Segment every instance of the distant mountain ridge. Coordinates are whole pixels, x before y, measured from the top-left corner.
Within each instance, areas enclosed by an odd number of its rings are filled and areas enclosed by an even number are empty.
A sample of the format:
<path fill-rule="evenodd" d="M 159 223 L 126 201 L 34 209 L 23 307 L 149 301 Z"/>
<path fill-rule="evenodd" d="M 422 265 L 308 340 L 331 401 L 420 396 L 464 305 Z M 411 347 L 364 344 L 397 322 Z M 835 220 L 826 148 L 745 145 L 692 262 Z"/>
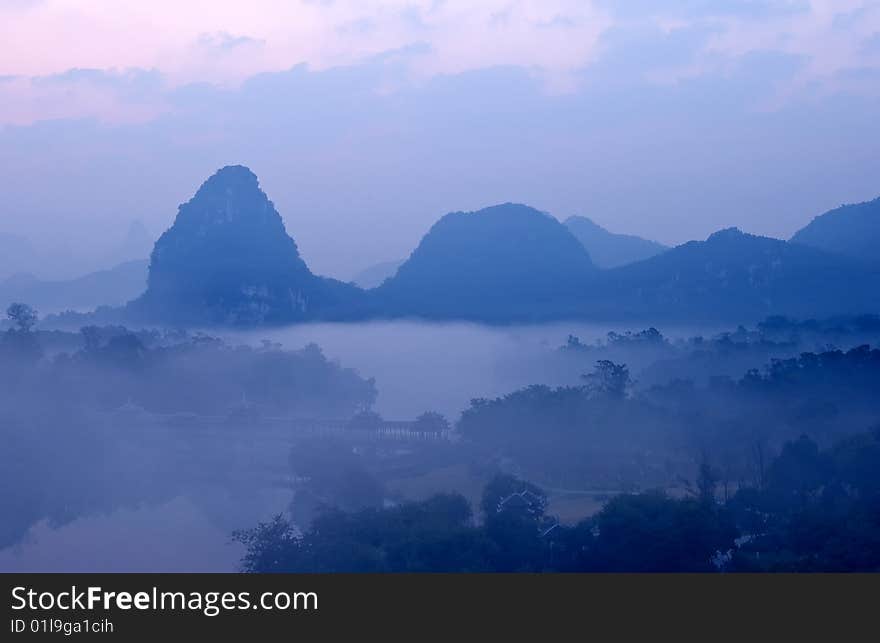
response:
<path fill-rule="evenodd" d="M 844 205 L 816 217 L 806 226 L 793 235 L 791 242 L 847 256 L 870 263 L 880 264 L 880 197 L 871 201 L 857 204 Z"/>
<path fill-rule="evenodd" d="M 636 236 L 612 233 L 597 224 L 587 217 L 579 216 L 574 216 L 567 219 L 564 224 L 585 247 L 594 263 L 600 268 L 607 269 L 618 267 L 653 257 L 670 249 L 662 244 Z"/>
<path fill-rule="evenodd" d="M 692 241 L 647 260 L 608 271 L 597 293 L 602 314 L 622 317 L 691 319 L 748 320 L 770 315 L 783 314 L 804 317 L 880 311 L 880 290 L 876 287 L 878 275 L 854 260 L 780 240 L 747 234 L 734 227 L 714 233 L 705 241 Z"/>
<path fill-rule="evenodd" d="M 69 280 L 41 280 L 29 274 L 18 274 L 0 282 L 0 307 L 3 311 L 11 302 L 26 302 L 35 307 L 42 314 L 50 314 L 69 310 L 82 311 L 94 309 L 100 306 L 120 306 L 140 295 L 146 289 L 148 261 L 144 260 L 128 261 L 106 270 L 102 270 Z"/>
<path fill-rule="evenodd" d="M 362 289 L 371 289 L 380 286 L 385 280 L 394 276 L 405 260 L 397 260 L 375 264 L 357 273 L 350 281 Z"/>
<path fill-rule="evenodd" d="M 632 263 L 601 271 L 569 227 L 551 216 L 526 205 L 507 203 L 472 212 L 451 212 L 437 221 L 397 272 L 369 291 L 311 273 L 274 207 L 249 168 L 228 165 L 205 181 L 190 201 L 181 205 L 173 225 L 157 240 L 151 256 L 146 293 L 118 311 L 104 310 L 102 319 L 124 319 L 185 325 L 224 325 L 253 326 L 317 320 L 357 320 L 406 317 L 498 323 L 577 319 L 747 322 L 773 315 L 816 317 L 880 311 L 879 268 L 845 256 L 800 244 L 747 234 L 735 229 L 720 230 L 704 241 L 693 241 Z M 600 229 L 601 239 L 618 237 Z"/>

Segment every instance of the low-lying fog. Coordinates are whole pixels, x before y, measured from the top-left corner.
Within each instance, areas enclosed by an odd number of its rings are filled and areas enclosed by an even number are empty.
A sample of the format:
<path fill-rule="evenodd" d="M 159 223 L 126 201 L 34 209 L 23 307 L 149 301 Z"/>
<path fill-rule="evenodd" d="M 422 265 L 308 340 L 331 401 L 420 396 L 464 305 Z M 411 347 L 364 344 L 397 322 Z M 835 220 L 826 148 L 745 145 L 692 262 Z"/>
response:
<path fill-rule="evenodd" d="M 292 495 L 289 487 L 249 478 L 242 469 L 225 468 L 241 453 L 256 462 L 285 466 L 289 447 L 262 446 L 258 448 L 279 451 L 262 457 L 246 435 L 251 426 L 228 420 L 210 443 L 194 442 L 184 428 L 151 433 L 121 420 L 96 439 L 113 443 L 107 451 L 122 462 L 119 471 L 127 471 L 128 496 L 112 491 L 117 482 L 111 470 L 103 484 L 108 497 L 59 520 L 24 520 L 25 537 L 0 551 L 0 571 L 174 571 L 235 571 L 242 551 L 240 545 L 232 542 L 231 534 L 288 509 Z M 441 324 L 402 321 L 348 324 L 309 324 L 245 332 L 219 331 L 211 333 L 230 344 L 298 351 L 310 343 L 318 344 L 326 357 L 366 378 L 374 378 L 378 396 L 372 409 L 389 420 L 411 420 L 427 410 L 444 414 L 453 425 L 472 398 L 497 398 L 532 384 L 577 385 L 599 358 L 628 363 L 634 379 L 645 385 L 698 372 L 714 374 L 721 367 L 734 376 L 766 364 L 766 353 L 726 354 L 712 362 L 681 360 L 670 369 L 662 360 L 669 357 L 676 339 L 715 335 L 719 328 L 660 328 L 668 342 L 621 342 L 616 352 L 603 349 L 560 351 L 576 335 L 578 348 L 606 340 L 608 332 L 639 332 L 644 326 L 567 323 L 526 326 L 486 326 L 462 323 Z M 200 400 L 239 395 L 235 386 L 206 395 L 207 389 L 232 378 L 223 371 L 212 385 L 194 371 L 192 387 L 201 387 Z M 86 370 L 97 388 L 110 385 L 114 366 L 96 362 Z M 54 400 L 50 386 L 35 378 L 31 393 Z M 9 395 L 11 408 L 38 405 Z M 261 371 L 256 385 L 263 387 L 276 371 Z M 145 393 L 154 383 L 142 384 L 134 374 L 135 390 Z M 306 359 L 298 377 L 308 376 L 311 362 Z M 234 399 L 217 400 L 217 409 L 228 408 Z M 793 356 L 809 345 L 784 348 Z M 344 419 L 352 414 L 348 409 L 329 419 Z M 62 428 L 54 420 L 47 435 Z M 54 487 L 47 483 L 45 495 L 51 499 Z M 33 479 L 52 476 L 36 471 Z M 186 365 L 202 359 L 197 352 Z M 287 379 L 279 387 L 282 392 L 290 386 Z M 238 362 L 226 364 L 234 373 Z"/>
<path fill-rule="evenodd" d="M 342 323 L 305 324 L 233 334 L 218 332 L 234 343 L 260 344 L 263 339 L 279 343 L 286 349 L 299 348 L 309 343 L 317 343 L 327 356 L 359 371 L 362 376 L 375 378 L 379 394 L 374 410 L 389 419 L 410 419 L 427 410 L 439 411 L 454 421 L 472 398 L 500 396 L 530 384 L 575 385 L 579 375 L 590 368 L 589 362 L 567 368 L 551 358 L 571 334 L 588 344 L 605 339 L 609 331 L 623 332 L 644 330 L 640 326 L 629 324 L 598 325 L 578 322 L 531 325 L 492 326 L 468 323 L 436 323 L 412 321 L 390 321 L 352 324 Z M 666 338 L 674 339 L 719 332 L 716 328 L 679 328 L 662 328 Z M 645 364 L 630 364 L 636 369 Z"/>

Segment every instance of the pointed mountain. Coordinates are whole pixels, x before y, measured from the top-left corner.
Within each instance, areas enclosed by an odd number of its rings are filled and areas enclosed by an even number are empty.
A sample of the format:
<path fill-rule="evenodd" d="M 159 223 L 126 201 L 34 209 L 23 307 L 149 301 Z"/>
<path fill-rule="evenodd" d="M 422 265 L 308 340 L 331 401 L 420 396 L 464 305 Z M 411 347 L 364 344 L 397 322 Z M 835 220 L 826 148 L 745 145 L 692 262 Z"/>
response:
<path fill-rule="evenodd" d="M 149 257 L 154 243 L 154 239 L 149 233 L 141 220 L 133 220 L 130 225 L 118 251 L 128 260 L 135 260 Z"/>
<path fill-rule="evenodd" d="M 858 262 L 811 248 L 775 239 L 746 234 L 735 228 L 718 231 L 702 242 L 692 241 L 647 260 L 607 272 L 599 291 L 605 316 L 650 318 L 654 319 L 747 321 L 778 314 L 806 317 L 829 316 L 837 314 L 875 312 L 880 308 L 880 290 L 876 287 L 878 275 Z"/>
<path fill-rule="evenodd" d="M 872 201 L 856 204 L 844 205 L 814 218 L 812 222 L 799 231 L 791 238 L 791 242 L 847 256 L 870 263 L 880 264 L 880 197 Z"/>
<path fill-rule="evenodd" d="M 668 246 L 636 236 L 612 233 L 597 224 L 587 217 L 579 216 L 572 216 L 563 223 L 584 246 L 593 261 L 599 268 L 606 269 L 618 267 L 653 257 L 667 250 Z"/>
<path fill-rule="evenodd" d="M 150 255 L 154 245 L 155 239 L 140 220 L 136 219 L 129 224 L 126 232 L 117 242 L 100 253 L 101 264 L 111 267 L 135 261 L 143 261 L 148 265 Z"/>
<path fill-rule="evenodd" d="M 554 218 L 527 206 L 507 203 L 472 212 L 458 212 L 447 214 L 432 227 L 406 262 L 401 265 L 396 274 L 374 291 L 379 308 L 384 314 L 421 316 L 433 318 L 455 318 L 490 321 L 563 317 L 573 312 L 587 284 L 598 272 L 586 251 L 569 230 Z"/>
<path fill-rule="evenodd" d="M 180 206 L 175 222 L 156 242 L 151 256 L 147 293 L 132 306 L 133 312 L 158 320 L 193 323 L 248 325 L 304 320 L 320 315 L 331 318 L 358 300 L 362 292 L 353 286 L 313 275 L 300 256 L 295 242 L 287 233 L 280 215 L 259 185 L 257 177 L 245 166 L 226 166 L 205 181 L 191 200 Z"/>

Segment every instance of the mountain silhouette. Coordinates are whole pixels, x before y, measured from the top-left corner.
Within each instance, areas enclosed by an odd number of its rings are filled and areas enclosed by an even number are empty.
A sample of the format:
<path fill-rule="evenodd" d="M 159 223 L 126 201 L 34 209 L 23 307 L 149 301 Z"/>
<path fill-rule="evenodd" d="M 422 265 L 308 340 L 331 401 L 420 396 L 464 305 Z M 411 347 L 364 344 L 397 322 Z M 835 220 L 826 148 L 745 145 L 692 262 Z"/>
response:
<path fill-rule="evenodd" d="M 792 242 L 840 254 L 871 263 L 880 264 L 880 197 L 872 201 L 856 204 L 844 205 L 814 218 L 812 222 L 799 231 L 791 238 Z"/>
<path fill-rule="evenodd" d="M 155 239 L 150 234 L 144 225 L 141 220 L 133 220 L 130 224 L 125 235 L 118 246 L 111 251 L 111 257 L 113 253 L 119 258 L 119 262 L 131 261 L 149 258 L 153 247 Z"/>
<path fill-rule="evenodd" d="M 574 216 L 567 219 L 564 224 L 585 247 L 594 263 L 599 267 L 605 269 L 618 267 L 653 257 L 667 250 L 667 246 L 636 236 L 612 233 L 597 224 L 587 217 L 579 216 Z"/>
<path fill-rule="evenodd" d="M 120 306 L 143 293 L 146 287 L 148 264 L 147 260 L 125 262 L 106 270 L 97 271 L 69 280 L 42 280 L 30 274 L 17 274 L 0 282 L 0 309 L 5 310 L 6 306 L 14 302 L 26 302 L 37 308 L 41 314 L 57 313 L 68 310 L 79 311 L 87 311 L 102 306 Z"/>
<path fill-rule="evenodd" d="M 818 317 L 880 311 L 877 268 L 841 254 L 728 229 L 625 265 L 600 271 L 570 228 L 592 229 L 595 250 L 606 262 L 632 259 L 622 251 L 657 251 L 660 244 L 608 233 L 585 218 L 564 225 L 547 214 L 524 205 L 507 203 L 472 212 L 452 212 L 435 223 L 396 273 L 371 290 L 314 275 L 301 258 L 295 241 L 287 234 L 282 219 L 249 168 L 229 165 L 211 176 L 179 210 L 173 225 L 157 240 L 151 256 L 146 292 L 120 312 L 128 319 L 187 325 L 242 325 L 281 324 L 301 321 L 409 317 L 446 320 L 458 319 L 496 323 L 574 319 L 654 320 L 748 322 L 768 316 Z"/>
<path fill-rule="evenodd" d="M 313 275 L 300 256 L 295 242 L 287 233 L 280 215 L 259 185 L 257 177 L 246 167 L 238 165 L 223 167 L 202 184 L 192 199 L 180 207 L 174 223 L 157 241 L 151 254 L 147 293 L 130 307 L 135 314 L 163 321 L 239 325 L 292 322 L 319 317 L 331 318 L 355 306 L 363 292 L 353 286 Z"/>
<path fill-rule="evenodd" d="M 357 273 L 350 281 L 361 288 L 367 289 L 371 289 L 379 286 L 387 279 L 395 275 L 403 261 L 398 260 L 378 263 L 371 266 Z"/>
<path fill-rule="evenodd" d="M 472 212 L 456 212 L 445 215 L 429 231 L 409 258 L 401 265 L 396 274 L 375 290 L 374 304 L 382 315 L 409 315 L 438 318 L 461 318 L 490 321 L 562 317 L 573 313 L 579 305 L 579 299 L 598 272 L 586 251 L 569 230 L 553 217 L 524 205 L 507 203 Z"/>
<path fill-rule="evenodd" d="M 606 317 L 655 319 L 749 321 L 769 315 L 781 314 L 804 317 L 875 311 L 880 307 L 880 293 L 876 287 L 877 274 L 856 261 L 811 248 L 775 239 L 747 234 L 735 228 L 715 232 L 705 242 L 691 241 L 650 259 L 608 271 L 597 291 L 600 312 Z"/>

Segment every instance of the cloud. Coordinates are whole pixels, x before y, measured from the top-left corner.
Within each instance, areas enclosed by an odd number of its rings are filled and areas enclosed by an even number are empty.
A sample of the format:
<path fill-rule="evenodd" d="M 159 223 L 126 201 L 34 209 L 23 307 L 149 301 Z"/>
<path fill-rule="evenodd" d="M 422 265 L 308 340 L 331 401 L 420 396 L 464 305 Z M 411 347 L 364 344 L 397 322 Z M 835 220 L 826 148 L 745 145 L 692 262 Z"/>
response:
<path fill-rule="evenodd" d="M 0 0 L 0 11 L 6 11 L 10 12 L 17 11 L 27 11 L 47 4 L 47 0 Z"/>
<path fill-rule="evenodd" d="M 773 16 L 785 16 L 810 11 L 810 2 L 806 0 L 726 0 L 722 2 L 715 0 L 600 0 L 600 5 L 609 9 L 616 15 L 631 18 L 662 17 L 666 18 L 701 19 L 709 17 L 734 16 L 751 19 L 762 19 Z"/>
<path fill-rule="evenodd" d="M 228 51 L 241 48 L 256 47 L 261 47 L 266 44 L 266 40 L 244 36 L 235 36 L 225 31 L 221 31 L 213 33 L 206 33 L 200 34 L 197 40 L 198 45 L 205 48 L 223 51 Z"/>
<path fill-rule="evenodd" d="M 302 61 L 317 69 L 357 63 L 377 54 L 419 42 L 429 42 L 433 54 L 418 61 L 413 72 L 423 77 L 437 73 L 451 73 L 500 65 L 522 65 L 558 77 L 589 63 L 600 32 L 608 26 L 606 13 L 595 9 L 589 0 L 485 0 L 476 4 L 468 0 L 338 0 L 334 2 L 291 2 L 287 0 L 253 0 L 247 4 L 225 0 L 216 0 L 207 13 L 197 3 L 157 0 L 148 3 L 132 0 L 97 0 L 88 4 L 71 0 L 47 0 L 39 12 L 16 12 L 0 25 L 0 39 L 5 43 L 0 55 L 0 74 L 44 76 L 70 68 L 158 68 L 175 84 L 204 81 L 234 84 L 256 73 L 286 69 Z M 237 51 L 237 55 L 211 65 L 191 51 L 193 43 L 215 51 Z M 547 31 L 546 25 L 569 25 L 566 39 Z"/>
<path fill-rule="evenodd" d="M 860 48 L 864 39 L 880 28 L 880 3 L 861 0 L 811 0 L 809 10 L 789 15 L 776 15 L 760 21 L 747 21 L 740 18 L 731 18 L 724 23 L 724 29 L 715 35 L 707 47 L 708 51 L 730 58 L 761 51 L 775 52 L 799 57 L 807 61 L 797 77 L 779 92 L 782 97 L 804 91 L 832 92 L 841 87 L 835 83 L 846 70 L 864 68 L 880 68 L 880 59 L 868 55 Z"/>
<path fill-rule="evenodd" d="M 420 43 L 428 50 L 407 60 L 411 82 L 423 82 L 432 76 L 502 66 L 520 66 L 543 79 L 545 88 L 572 92 L 582 71 L 594 65 L 609 51 L 606 44 L 623 33 L 648 34 L 646 43 L 630 38 L 628 58 L 632 62 L 641 56 L 644 68 L 636 72 L 640 78 L 657 77 L 657 67 L 667 68 L 661 76 L 665 81 L 706 73 L 721 73 L 735 58 L 759 51 L 775 52 L 809 59 L 796 85 L 802 87 L 818 82 L 832 85 L 843 70 L 880 67 L 872 50 L 859 45 L 880 28 L 880 2 L 864 0 L 541 0 L 350 0 L 323 1 L 255 0 L 246 4 L 231 0 L 215 0 L 207 13 L 200 5 L 169 0 L 96 0 L 87 4 L 74 0 L 7 0 L 1 6 L 11 10 L 0 24 L 0 75 L 43 77 L 64 72 L 71 67 L 87 69 L 135 68 L 160 70 L 167 82 L 177 86 L 204 81 L 231 87 L 258 73 L 283 71 L 305 61 L 313 70 L 355 64 Z M 711 37 L 675 68 L 650 56 L 657 30 L 679 34 L 711 33 Z"/>
<path fill-rule="evenodd" d="M 860 49 L 862 52 L 868 55 L 880 55 L 880 32 L 876 32 L 866 38 L 861 42 Z"/>
<path fill-rule="evenodd" d="M 164 81 L 161 73 L 156 70 L 132 69 L 116 70 L 72 68 L 60 73 L 32 78 L 31 82 L 38 86 L 60 86 L 89 85 L 111 87 L 125 94 L 143 94 L 163 87 Z"/>
<path fill-rule="evenodd" d="M 165 79 L 158 71 L 137 69 L 119 70 L 81 69 L 77 68 L 54 74 L 34 77 L 8 76 L 0 84 L 0 124 L 25 124 L 33 122 L 35 115 L 44 120 L 74 118 L 97 118 L 110 123 L 140 122 L 154 118 L 167 108 Z"/>
<path fill-rule="evenodd" d="M 775 109 L 785 103 L 837 92 L 860 92 L 872 94 L 874 90 L 868 83 L 858 84 L 848 70 L 880 69 L 880 57 L 873 55 L 863 44 L 870 34 L 880 28 L 880 2 L 861 0 L 742 0 L 719 2 L 707 0 L 634 0 L 627 2 L 600 0 L 600 6 L 610 11 L 616 23 L 602 38 L 605 56 L 615 56 L 626 63 L 629 70 L 650 82 L 672 83 L 701 76 L 727 77 L 746 57 L 771 53 L 796 62 L 796 72 L 777 81 L 763 101 L 764 108 Z M 671 46 L 677 41 L 680 46 L 675 52 Z M 660 34 L 666 34 L 666 43 Z"/>

